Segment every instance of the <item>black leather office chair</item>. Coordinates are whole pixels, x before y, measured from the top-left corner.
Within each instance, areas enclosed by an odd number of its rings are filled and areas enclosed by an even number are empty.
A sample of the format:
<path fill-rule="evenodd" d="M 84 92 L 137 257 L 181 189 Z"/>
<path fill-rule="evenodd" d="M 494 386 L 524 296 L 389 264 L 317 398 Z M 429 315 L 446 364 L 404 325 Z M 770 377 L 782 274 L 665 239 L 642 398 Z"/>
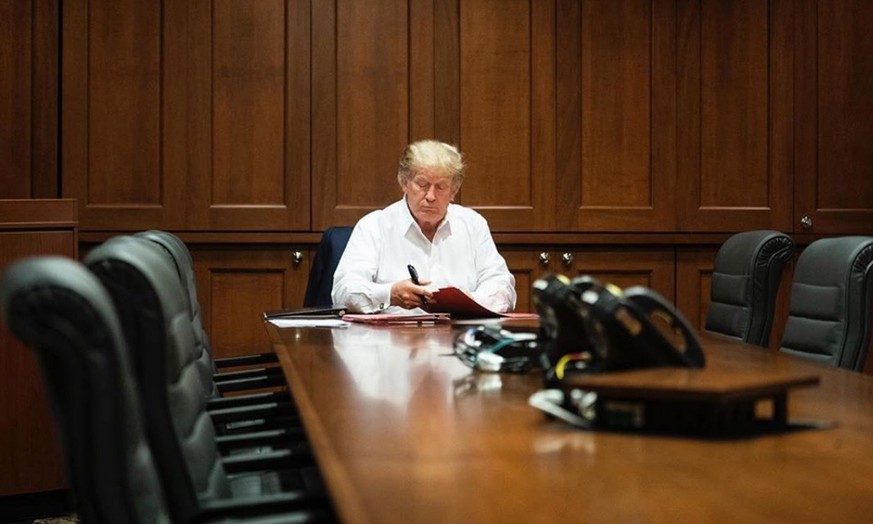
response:
<path fill-rule="evenodd" d="M 75 497 L 79 518 L 88 523 L 138 523 L 169 522 L 164 497 L 149 447 L 143 433 L 140 407 L 129 365 L 123 334 L 110 297 L 98 280 L 79 263 L 61 257 L 42 257 L 19 262 L 6 269 L 0 289 L 0 297 L 5 323 L 15 335 L 36 352 L 59 430 L 66 463 L 67 477 Z"/>
<path fill-rule="evenodd" d="M 705 330 L 724 334 L 757 345 L 766 347 L 769 341 L 778 290 L 784 266 L 793 257 L 794 243 L 788 235 L 777 231 L 750 231 L 733 235 L 721 247 L 716 256 L 712 277 L 711 300 L 705 323 Z"/>
<path fill-rule="evenodd" d="M 332 305 L 331 293 L 333 284 L 333 277 L 340 259 L 349 241 L 353 228 L 346 226 L 330 227 L 324 232 L 311 265 L 303 307 L 322 306 L 328 306 Z"/>
<path fill-rule="evenodd" d="M 151 241 L 161 248 L 172 264 L 183 288 L 189 313 L 199 350 L 198 357 L 198 366 L 204 378 L 204 383 L 212 388 L 209 392 L 210 396 L 217 396 L 221 393 L 243 391 L 284 385 L 284 379 L 279 367 L 250 369 L 239 371 L 221 371 L 235 367 L 278 363 L 275 353 L 265 353 L 218 359 L 214 359 L 208 337 L 203 327 L 192 256 L 184 242 L 172 233 L 156 230 L 147 230 L 134 236 Z"/>
<path fill-rule="evenodd" d="M 295 505 L 282 505 L 281 497 L 261 503 L 260 498 L 224 500 L 200 500 L 195 513 L 183 518 L 171 518 L 168 502 L 179 495 L 165 491 L 144 427 L 142 407 L 131 368 L 127 343 L 111 297 L 95 276 L 79 263 L 60 257 L 38 257 L 19 262 L 6 269 L 0 288 L 0 304 L 5 322 L 13 333 L 36 351 L 58 427 L 66 460 L 67 476 L 75 496 L 78 515 L 85 524 L 158 524 L 174 522 L 235 522 L 251 524 L 273 524 L 277 522 L 317 522 L 332 519 L 328 511 L 301 510 L 277 512 Z M 185 445 L 197 446 L 192 438 Z"/>
<path fill-rule="evenodd" d="M 792 285 L 789 316 L 783 337 L 781 352 L 804 357 L 815 361 L 856 371 L 863 371 L 868 351 L 873 321 L 871 302 L 873 295 L 873 237 L 854 236 L 824 239 L 813 242 L 801 253 L 796 266 Z"/>
<path fill-rule="evenodd" d="M 208 408 L 219 433 L 227 435 L 234 432 L 271 431 L 280 430 L 273 437 L 303 441 L 305 437 L 297 416 L 292 414 L 296 409 L 287 391 L 256 392 L 243 395 L 220 396 L 229 392 L 237 393 L 276 386 L 287 387 L 284 377 L 280 367 L 258 368 L 235 371 L 217 372 L 218 369 L 278 362 L 275 353 L 266 353 L 219 359 L 213 359 L 208 337 L 203 327 L 192 256 L 183 241 L 171 233 L 157 230 L 149 230 L 133 236 L 154 243 L 166 257 L 178 276 L 189 313 L 196 345 L 196 365 L 200 373 L 206 396 L 210 397 Z"/>
<path fill-rule="evenodd" d="M 315 508 L 325 509 L 327 502 L 318 480 L 308 449 L 295 447 L 258 454 L 232 455 L 221 459 L 218 450 L 218 442 L 207 406 L 201 371 L 198 366 L 195 336 L 185 298 L 172 265 L 158 246 L 146 240 L 132 237 L 115 237 L 89 252 L 85 261 L 109 291 L 118 310 L 129 347 L 134 356 L 136 372 L 143 402 L 147 433 L 159 474 L 165 487 L 168 505 L 175 521 L 184 522 L 205 511 L 204 502 L 253 505 L 263 511 Z"/>

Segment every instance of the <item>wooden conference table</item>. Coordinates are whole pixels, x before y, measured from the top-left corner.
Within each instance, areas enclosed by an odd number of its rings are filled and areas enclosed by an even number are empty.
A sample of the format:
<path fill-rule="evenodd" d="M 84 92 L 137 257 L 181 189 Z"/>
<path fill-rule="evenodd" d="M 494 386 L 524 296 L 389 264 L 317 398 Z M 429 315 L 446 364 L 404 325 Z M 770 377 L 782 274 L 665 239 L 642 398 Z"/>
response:
<path fill-rule="evenodd" d="M 713 440 L 572 429 L 527 405 L 528 397 L 543 386 L 539 371 L 524 375 L 475 373 L 450 354 L 453 335 L 461 328 L 446 326 L 418 327 L 281 328 L 266 323 L 340 517 L 345 523 L 452 522 L 864 522 L 873 520 L 873 380 L 868 376 L 819 366 L 715 336 L 702 336 L 709 369 L 779 372 L 812 371 L 821 377 L 820 386 L 795 390 L 789 394 L 789 418 L 836 422 L 836 427 L 730 440 Z"/>

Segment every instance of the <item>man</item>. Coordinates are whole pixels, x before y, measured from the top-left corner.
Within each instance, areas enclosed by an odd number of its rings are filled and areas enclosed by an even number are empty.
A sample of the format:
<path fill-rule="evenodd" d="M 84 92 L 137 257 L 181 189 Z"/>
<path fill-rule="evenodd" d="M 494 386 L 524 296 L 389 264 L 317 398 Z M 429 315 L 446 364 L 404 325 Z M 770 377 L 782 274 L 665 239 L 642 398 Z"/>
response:
<path fill-rule="evenodd" d="M 423 140 L 408 145 L 400 160 L 397 178 L 405 197 L 386 208 L 365 215 L 356 226 L 334 275 L 332 301 L 357 312 L 419 312 L 425 301 L 435 301 L 432 289 L 453 286 L 469 293 L 477 302 L 494 311 L 505 312 L 513 309 L 516 301 L 515 281 L 493 241 L 486 220 L 477 212 L 452 203 L 463 181 L 465 167 L 460 153 L 454 146 L 433 140 Z M 408 265 L 415 267 L 420 278 L 417 285 L 410 277 Z"/>

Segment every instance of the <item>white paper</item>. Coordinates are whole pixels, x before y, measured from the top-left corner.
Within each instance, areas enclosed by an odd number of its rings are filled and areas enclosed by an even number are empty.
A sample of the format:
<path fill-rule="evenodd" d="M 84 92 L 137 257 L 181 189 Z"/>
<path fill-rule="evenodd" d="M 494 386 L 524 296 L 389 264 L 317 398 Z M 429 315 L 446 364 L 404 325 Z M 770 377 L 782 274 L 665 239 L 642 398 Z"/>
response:
<path fill-rule="evenodd" d="M 338 318 L 326 318 L 322 319 L 302 318 L 296 318 L 291 317 L 287 318 L 278 318 L 269 320 L 269 322 L 280 328 L 295 327 L 332 327 L 347 328 L 349 323 Z"/>

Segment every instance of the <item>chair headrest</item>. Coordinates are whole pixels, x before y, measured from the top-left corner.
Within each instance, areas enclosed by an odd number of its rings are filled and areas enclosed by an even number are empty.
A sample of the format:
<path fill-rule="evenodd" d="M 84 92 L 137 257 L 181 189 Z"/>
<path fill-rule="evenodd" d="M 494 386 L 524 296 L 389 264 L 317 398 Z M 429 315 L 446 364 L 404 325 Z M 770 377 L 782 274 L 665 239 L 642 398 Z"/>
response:
<path fill-rule="evenodd" d="M 143 430 L 139 400 L 127 357 L 127 350 L 112 300 L 97 278 L 78 262 L 59 257 L 40 257 L 20 261 L 7 269 L 0 285 L 0 302 L 6 323 L 17 336 L 38 353 L 40 365 L 62 438 L 69 478 L 83 519 L 89 522 L 154 522 L 167 520 L 163 493 Z"/>

